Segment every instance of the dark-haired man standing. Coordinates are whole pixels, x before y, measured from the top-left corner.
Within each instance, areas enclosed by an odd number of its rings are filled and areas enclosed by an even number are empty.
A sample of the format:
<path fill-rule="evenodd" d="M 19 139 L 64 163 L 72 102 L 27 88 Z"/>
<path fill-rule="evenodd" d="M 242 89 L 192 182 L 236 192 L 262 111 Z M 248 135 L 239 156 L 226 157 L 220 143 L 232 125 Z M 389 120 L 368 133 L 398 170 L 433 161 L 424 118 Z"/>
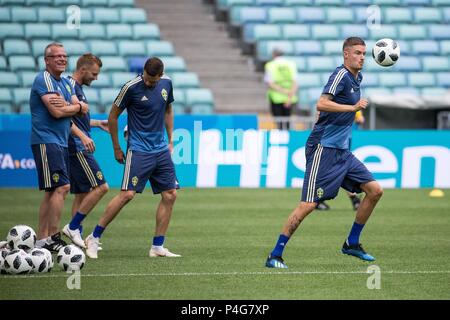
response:
<path fill-rule="evenodd" d="M 143 74 L 127 82 L 122 88 L 114 102 L 108 118 L 108 123 L 113 145 L 115 158 L 120 163 L 125 163 L 121 192 L 111 200 L 93 232 L 86 239 L 86 254 L 91 258 L 98 258 L 99 239 L 107 226 L 127 203 L 133 199 L 136 193 L 142 193 L 148 180 L 149 180 L 154 194 L 162 194 L 156 213 L 156 226 L 152 245 L 149 253 L 149 257 L 180 257 L 164 247 L 165 234 L 168 228 L 179 185 L 176 177 L 174 164 L 171 158 L 172 145 L 173 117 L 172 107 L 173 97 L 173 89 L 171 80 L 164 74 L 164 65 L 159 58 L 154 57 L 147 60 L 145 64 Z M 118 117 L 126 108 L 128 115 L 128 136 L 126 157 L 120 146 L 118 138 Z M 167 139 L 164 130 L 164 126 L 167 132 Z"/>

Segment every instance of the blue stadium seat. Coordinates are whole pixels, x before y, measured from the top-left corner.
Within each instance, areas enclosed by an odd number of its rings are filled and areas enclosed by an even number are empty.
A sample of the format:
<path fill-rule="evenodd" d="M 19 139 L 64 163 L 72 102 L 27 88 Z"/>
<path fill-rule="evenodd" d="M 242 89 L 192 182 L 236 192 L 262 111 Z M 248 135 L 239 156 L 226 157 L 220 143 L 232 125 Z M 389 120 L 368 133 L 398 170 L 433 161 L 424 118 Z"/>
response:
<path fill-rule="evenodd" d="M 412 11 L 408 8 L 389 7 L 384 9 L 383 13 L 383 22 L 386 23 L 405 23 L 405 24 L 409 23 L 413 20 Z"/>
<path fill-rule="evenodd" d="M 7 69 L 7 65 L 6 58 L 4 56 L 0 55 L 0 71 L 8 70 Z"/>
<path fill-rule="evenodd" d="M 29 24 L 25 24 L 25 37 L 28 39 L 35 39 L 42 38 L 47 39 L 52 37 L 50 26 L 49 24 L 43 23 L 27 23 Z"/>
<path fill-rule="evenodd" d="M 433 56 L 435 57 L 431 56 L 432 57 L 424 56 L 426 57 L 422 57 L 422 63 L 424 72 L 425 71 L 433 72 L 442 71 L 450 71 L 450 62 L 448 57 L 446 56 L 438 56 L 440 57 Z"/>
<path fill-rule="evenodd" d="M 82 25 L 88 23 L 93 23 L 94 20 L 92 10 L 88 8 L 81 8 L 81 23 Z"/>
<path fill-rule="evenodd" d="M 53 0 L 54 6 L 57 7 L 66 7 L 72 5 L 79 5 L 81 4 L 81 0 Z"/>
<path fill-rule="evenodd" d="M 341 26 L 341 39 L 345 39 L 352 36 L 361 37 L 359 38 L 366 39 L 368 36 L 368 29 L 366 25 L 348 24 Z"/>
<path fill-rule="evenodd" d="M 421 92 L 422 96 L 443 96 L 447 94 L 448 94 L 448 90 L 444 88 L 432 87 L 424 87 L 426 88 L 422 88 Z"/>
<path fill-rule="evenodd" d="M 323 84 L 318 73 L 300 73 L 298 77 L 298 84 L 300 88 L 304 88 L 319 87 L 323 85 Z"/>
<path fill-rule="evenodd" d="M 394 69 L 392 70 L 398 71 L 417 72 L 422 70 L 422 67 L 421 62 L 419 58 L 415 56 L 402 56 L 392 68 Z"/>
<path fill-rule="evenodd" d="M 420 92 L 417 88 L 413 87 L 394 87 L 393 89 L 393 93 L 395 94 L 406 95 L 410 95 L 419 96 L 420 94 Z"/>
<path fill-rule="evenodd" d="M 429 6 L 431 1 L 429 0 L 403 0 L 402 3 L 403 5 L 408 6 Z"/>
<path fill-rule="evenodd" d="M 450 40 L 443 40 L 441 41 L 440 42 L 440 51 L 442 55 L 446 56 L 450 56 Z"/>
<path fill-rule="evenodd" d="M 131 57 L 129 58 L 128 59 L 128 68 L 130 72 L 138 73 L 142 73 L 144 64 L 148 58 L 146 57 Z"/>
<path fill-rule="evenodd" d="M 118 52 L 116 44 L 114 41 L 102 40 L 90 40 L 89 42 L 88 40 L 90 51 L 96 55 L 101 56 L 114 56 L 118 55 Z"/>
<path fill-rule="evenodd" d="M 183 72 L 186 71 L 186 64 L 183 58 L 182 58 L 178 56 L 172 56 L 168 57 L 160 57 L 164 64 L 164 71 L 167 73 L 179 72 Z"/>
<path fill-rule="evenodd" d="M 8 23 L 12 21 L 11 13 L 10 12 L 10 8 L 6 7 L 0 7 L 0 23 L 3 23 L 8 22 Z"/>
<path fill-rule="evenodd" d="M 88 102 L 90 109 L 92 104 L 98 105 L 99 103 L 99 94 L 97 89 L 85 86 L 84 88 L 83 86 L 83 91 Z M 94 80 L 93 84 L 95 82 Z"/>
<path fill-rule="evenodd" d="M 53 4 L 53 0 L 26 0 L 27 7 L 28 6 L 52 6 Z"/>
<path fill-rule="evenodd" d="M 145 10 L 140 8 L 120 8 L 121 23 L 128 23 L 132 24 L 137 23 L 145 23 L 147 22 L 147 18 Z"/>
<path fill-rule="evenodd" d="M 303 6 L 301 5 L 312 6 L 314 4 L 314 0 L 284 0 L 284 5 L 287 6 Z"/>
<path fill-rule="evenodd" d="M 31 53 L 29 46 L 27 41 L 23 40 L 18 40 L 8 39 L 3 41 L 3 51 L 5 56 L 8 57 L 11 55 L 30 55 Z"/>
<path fill-rule="evenodd" d="M 228 10 L 233 6 L 251 6 L 255 5 L 255 0 L 218 0 L 217 2 L 216 0 L 217 7 L 221 10 Z"/>
<path fill-rule="evenodd" d="M 133 38 L 133 39 L 140 40 L 145 40 L 149 39 L 154 40 L 159 40 L 160 38 L 160 30 L 157 24 L 135 24 L 132 26 Z"/>
<path fill-rule="evenodd" d="M 334 59 L 330 57 L 323 56 L 321 57 L 308 57 L 307 59 L 307 63 L 308 71 L 313 72 L 322 72 L 322 71 L 331 73 L 332 72 L 333 72 L 336 67 L 334 63 Z"/>
<path fill-rule="evenodd" d="M 106 37 L 106 33 L 104 25 L 100 24 L 87 24 L 87 23 L 82 25 L 82 26 L 79 30 L 79 35 L 80 39 L 103 39 Z"/>
<path fill-rule="evenodd" d="M 266 61 L 270 59 L 272 55 L 272 53 L 274 49 L 278 49 L 284 52 L 285 55 L 294 55 L 294 46 L 293 42 L 289 41 L 285 41 L 281 40 L 282 41 L 261 41 L 257 43 L 257 58 L 261 61 Z"/>
<path fill-rule="evenodd" d="M 282 26 L 282 30 L 283 38 L 287 40 L 291 40 L 310 39 L 311 36 L 310 31 L 310 26 L 308 25 L 294 24 L 287 24 Z"/>
<path fill-rule="evenodd" d="M 46 66 L 45 62 L 44 57 L 43 55 L 36 57 L 36 59 L 38 63 L 38 70 L 41 71 L 45 70 Z"/>
<path fill-rule="evenodd" d="M 314 87 L 307 89 L 308 97 L 308 103 L 310 107 L 311 112 L 315 114 L 316 112 L 316 106 L 317 102 L 323 91 L 323 87 Z"/>
<path fill-rule="evenodd" d="M 117 57 L 101 57 L 103 64 L 103 68 L 102 66 L 103 71 L 128 71 L 127 65 L 123 57 L 115 56 Z"/>
<path fill-rule="evenodd" d="M 450 4 L 449 0 L 431 0 L 432 6 L 448 6 Z"/>
<path fill-rule="evenodd" d="M 444 8 L 442 9 L 444 20 L 444 22 L 450 23 L 450 7 L 446 7 L 448 8 Z"/>
<path fill-rule="evenodd" d="M 365 72 L 364 71 L 362 84 L 363 88 L 370 87 L 375 87 L 379 86 L 378 75 L 379 74 L 369 72 Z"/>
<path fill-rule="evenodd" d="M 79 29 L 75 28 L 69 29 L 66 24 L 58 23 L 54 24 L 51 24 L 52 36 L 53 37 L 49 37 L 59 41 L 63 41 L 67 39 L 72 39 L 74 40 L 79 38 Z"/>
<path fill-rule="evenodd" d="M 99 106 L 104 112 L 108 113 L 111 108 L 113 103 L 120 91 L 120 88 L 103 88 L 99 90 L 100 93 Z"/>
<path fill-rule="evenodd" d="M 283 0 L 254 0 L 255 5 L 258 6 L 266 6 L 270 7 L 275 6 L 282 6 L 283 4 Z"/>
<path fill-rule="evenodd" d="M 81 4 L 83 7 L 87 7 L 91 6 L 96 7 L 106 7 L 108 4 L 108 0 L 81 0 Z"/>
<path fill-rule="evenodd" d="M 136 74 L 135 73 L 125 72 L 115 72 L 113 73 L 112 74 L 112 86 L 115 87 L 121 87 L 127 82 L 135 78 L 136 76 Z"/>
<path fill-rule="evenodd" d="M 9 10 L 11 10 L 11 21 L 14 22 L 26 23 L 29 22 L 37 22 L 38 20 L 37 12 L 36 12 L 35 8 L 14 7 L 13 7 Z"/>
<path fill-rule="evenodd" d="M 340 40 L 327 40 L 322 43 L 325 55 L 337 55 L 342 54 L 343 48 L 343 42 Z"/>
<path fill-rule="evenodd" d="M 441 72 L 436 74 L 436 84 L 439 86 L 449 88 L 450 86 L 450 72 Z"/>
<path fill-rule="evenodd" d="M 11 6 L 15 5 L 20 6 L 24 6 L 26 4 L 26 0 L 2 0 L 1 3 L 3 5 L 7 5 Z"/>
<path fill-rule="evenodd" d="M 268 11 L 267 16 L 268 14 L 267 22 L 270 23 L 283 23 L 281 24 L 295 23 L 297 20 L 296 13 L 295 9 L 289 7 L 279 8 L 275 8 L 269 8 Z"/>
<path fill-rule="evenodd" d="M 388 73 L 380 73 L 379 76 L 379 81 L 380 85 L 388 87 L 402 86 L 406 86 L 406 79 L 405 74 L 398 72 L 390 72 Z"/>
<path fill-rule="evenodd" d="M 362 7 L 358 6 L 353 8 L 355 20 L 354 23 L 366 24 L 368 18 L 367 7 Z"/>
<path fill-rule="evenodd" d="M 400 6 L 402 0 L 374 0 L 374 2 L 373 3 L 377 5 L 392 6 Z"/>
<path fill-rule="evenodd" d="M 73 40 L 66 40 L 63 44 L 66 51 L 68 55 L 72 57 L 75 56 L 79 56 L 89 51 L 87 44 L 85 41 Z"/>
<path fill-rule="evenodd" d="M 71 73 L 75 71 L 78 59 L 79 59 L 79 55 L 73 55 L 68 57 L 68 63 L 67 61 L 66 71 Z M 44 69 L 45 68 L 45 64 L 43 64 Z M 44 61 L 44 58 L 42 58 L 42 61 Z"/>
<path fill-rule="evenodd" d="M 175 88 L 174 87 L 173 94 L 175 103 L 173 105 L 174 108 L 176 103 L 178 104 L 184 109 L 186 101 L 185 100 L 185 94 L 184 90 Z"/>
<path fill-rule="evenodd" d="M 274 24 L 248 24 L 244 26 L 244 40 L 248 43 L 254 43 L 255 41 L 266 40 L 277 40 L 282 38 L 281 26 Z"/>
<path fill-rule="evenodd" d="M 414 11 L 414 16 L 415 22 L 419 24 L 430 23 L 440 23 L 442 19 L 442 12 L 440 9 L 436 8 L 417 7 L 413 9 Z"/>
<path fill-rule="evenodd" d="M 429 37 L 433 39 L 440 40 L 446 39 L 450 39 L 450 25 L 430 25 L 429 28 Z"/>
<path fill-rule="evenodd" d="M 14 71 L 24 70 L 28 70 L 32 71 L 36 70 L 36 67 L 34 58 L 30 56 L 10 56 L 9 58 L 9 62 L 10 70 L 16 72 Z"/>
<path fill-rule="evenodd" d="M 143 43 L 139 41 L 129 40 L 122 40 L 118 42 L 118 46 L 119 54 L 120 55 L 124 57 L 135 56 L 145 56 L 145 51 L 146 53 L 145 47 Z"/>
<path fill-rule="evenodd" d="M 206 104 L 195 104 L 191 106 L 191 114 L 200 114 L 207 115 L 212 114 L 214 113 L 213 106 L 214 105 Z"/>
<path fill-rule="evenodd" d="M 410 72 L 412 73 L 408 73 L 408 82 L 409 86 L 416 87 L 426 87 L 435 86 L 436 84 L 434 74 L 427 72 Z"/>
<path fill-rule="evenodd" d="M 325 22 L 325 12 L 323 8 L 319 7 L 302 7 L 297 9 L 297 22 L 302 23 L 321 23 Z"/>
<path fill-rule="evenodd" d="M 32 87 L 34 80 L 37 74 L 37 72 L 35 71 L 22 71 L 24 72 L 20 72 L 21 84 L 22 87 Z"/>
<path fill-rule="evenodd" d="M 134 5 L 134 0 L 108 0 L 108 6 L 111 7 L 133 7 Z"/>
<path fill-rule="evenodd" d="M 32 54 L 35 58 L 44 55 L 44 51 L 47 45 L 53 42 L 54 41 L 50 39 L 42 40 L 44 39 L 40 39 L 36 40 L 32 40 L 31 43 L 31 50 Z"/>
<path fill-rule="evenodd" d="M 133 35 L 132 27 L 130 25 L 126 24 L 109 24 L 107 25 L 106 26 L 107 38 L 110 39 L 132 39 Z"/>
<path fill-rule="evenodd" d="M 425 26 L 421 25 L 414 25 L 408 24 L 410 25 L 401 25 L 398 27 L 399 33 L 399 38 L 403 39 L 404 40 L 412 40 L 427 39 L 427 31 Z"/>
<path fill-rule="evenodd" d="M 412 53 L 420 55 L 432 55 L 436 54 L 436 55 L 440 54 L 439 49 L 439 45 L 437 41 L 429 40 L 418 40 L 412 42 Z M 402 46 L 400 45 L 401 50 L 403 50 Z M 405 52 L 409 52 L 406 49 Z"/>
<path fill-rule="evenodd" d="M 355 6 L 366 6 L 366 7 L 372 4 L 372 0 L 344 0 L 344 5 L 348 7 Z"/>
<path fill-rule="evenodd" d="M 17 39 L 24 38 L 25 35 L 23 25 L 18 23 L 0 23 L 0 40 L 6 39 L 9 38 Z"/>
<path fill-rule="evenodd" d="M 30 88 L 14 88 L 13 90 L 12 88 L 13 96 L 13 102 L 16 107 L 20 107 L 25 104 L 29 104 L 30 90 Z M 23 110 L 20 110 L 21 113 L 23 113 Z M 29 109 L 28 112 L 24 112 L 27 113 L 29 113 Z"/>
<path fill-rule="evenodd" d="M 176 72 L 171 75 L 174 88 L 197 88 L 200 86 L 200 82 L 197 74 L 196 73 L 188 72 Z"/>
<path fill-rule="evenodd" d="M 0 105 L 2 105 L 4 109 L 3 111 L 0 111 L 0 113 L 5 113 L 5 111 L 6 111 L 4 106 L 6 105 L 10 105 L 12 102 L 13 101 L 12 96 L 10 89 L 6 88 L 0 88 Z"/>
<path fill-rule="evenodd" d="M 40 22 L 53 23 L 65 23 L 66 21 L 66 9 L 64 8 L 57 8 L 41 7 L 37 9 L 38 11 L 38 19 Z"/>
<path fill-rule="evenodd" d="M 146 42 L 146 50 L 143 51 L 143 54 L 149 56 L 172 56 L 175 54 L 175 50 L 172 43 L 168 41 L 153 41 L 151 40 Z"/>
<path fill-rule="evenodd" d="M 186 103 L 187 105 L 192 107 L 196 105 L 207 105 L 212 107 L 214 106 L 214 102 L 213 97 L 211 90 L 203 88 L 201 89 L 186 89 L 185 91 Z"/>
<path fill-rule="evenodd" d="M 172 110 L 175 115 L 183 114 L 187 114 L 188 113 L 185 104 L 179 102 L 175 100 L 176 101 L 172 102 Z"/>
<path fill-rule="evenodd" d="M 321 48 L 321 44 L 319 41 L 307 40 L 298 40 L 300 41 L 295 41 L 294 45 L 295 47 L 295 54 L 300 55 L 321 55 L 322 50 Z"/>
<path fill-rule="evenodd" d="M 285 59 L 292 61 L 296 64 L 298 73 L 299 72 L 304 72 L 307 70 L 306 59 L 305 57 L 295 56 L 284 56 Z"/>
<path fill-rule="evenodd" d="M 386 96 L 391 94 L 392 92 L 389 88 L 385 87 L 380 87 L 376 88 L 368 88 L 363 91 L 363 96 L 364 96 L 370 99 L 371 96 Z"/>
<path fill-rule="evenodd" d="M 266 23 L 267 16 L 267 12 L 264 8 L 254 7 L 232 7 L 230 17 L 230 23 L 235 26 L 239 26 L 248 23 Z"/>
<path fill-rule="evenodd" d="M 112 82 L 110 78 L 110 71 L 108 70 L 104 71 L 106 72 L 101 72 L 99 75 L 97 80 L 92 82 L 92 88 L 111 88 L 112 86 Z"/>
<path fill-rule="evenodd" d="M 344 0 L 315 0 L 315 4 L 319 6 L 341 6 L 344 2 Z"/>
<path fill-rule="evenodd" d="M 327 24 L 313 24 L 311 28 L 312 37 L 313 39 L 322 40 L 334 39 L 338 39 L 340 38 L 339 29 L 335 26 L 337 25 Z"/>
<path fill-rule="evenodd" d="M 120 23 L 120 17 L 119 12 L 117 9 L 113 8 L 95 8 L 91 10 L 93 10 L 93 14 L 94 22 L 97 23 Z"/>
<path fill-rule="evenodd" d="M 353 11 L 348 8 L 339 8 L 329 7 L 327 10 L 327 23 L 353 23 L 354 21 Z"/>
<path fill-rule="evenodd" d="M 386 25 L 382 24 L 380 28 L 372 28 L 370 31 L 370 38 L 374 40 L 378 40 L 384 38 L 398 39 L 398 35 L 396 26 L 394 25 Z"/>

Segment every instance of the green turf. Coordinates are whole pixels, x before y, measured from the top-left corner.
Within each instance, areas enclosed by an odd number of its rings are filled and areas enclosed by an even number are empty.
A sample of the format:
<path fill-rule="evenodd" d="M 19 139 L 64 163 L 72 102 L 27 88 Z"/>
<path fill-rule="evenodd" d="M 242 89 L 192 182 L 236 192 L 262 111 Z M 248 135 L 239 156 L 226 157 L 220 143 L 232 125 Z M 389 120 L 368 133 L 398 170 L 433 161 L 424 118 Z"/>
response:
<path fill-rule="evenodd" d="M 367 250 L 378 259 L 373 263 L 381 269 L 381 289 L 368 290 L 366 283 L 370 274 L 366 273 L 369 263 L 341 254 L 340 249 L 353 221 L 354 213 L 343 191 L 336 200 L 328 202 L 333 210 L 326 212 L 316 211 L 305 220 L 286 248 L 284 257 L 290 268 L 285 271 L 264 268 L 265 259 L 275 243 L 283 223 L 298 200 L 299 189 L 187 189 L 180 190 L 165 245 L 176 253 L 183 254 L 183 258 L 148 258 L 148 252 L 154 228 L 154 212 L 159 198 L 147 191 L 133 200 L 107 229 L 102 239 L 104 250 L 99 252 L 99 260 L 88 260 L 81 272 L 81 290 L 69 290 L 66 285 L 67 275 L 56 266 L 53 271 L 44 275 L 12 276 L 0 276 L 0 299 L 246 299 L 450 299 L 450 190 L 445 190 L 446 198 L 430 198 L 427 190 L 387 190 L 365 229 L 361 239 Z M 38 207 L 43 194 L 34 190 L 0 189 L 0 236 L 5 237 L 10 227 L 17 224 L 27 224 L 36 229 Z M 111 190 L 85 221 L 84 225 L 87 231 L 91 231 L 108 202 L 118 191 Z M 62 223 L 68 222 L 72 197 L 68 196 Z"/>

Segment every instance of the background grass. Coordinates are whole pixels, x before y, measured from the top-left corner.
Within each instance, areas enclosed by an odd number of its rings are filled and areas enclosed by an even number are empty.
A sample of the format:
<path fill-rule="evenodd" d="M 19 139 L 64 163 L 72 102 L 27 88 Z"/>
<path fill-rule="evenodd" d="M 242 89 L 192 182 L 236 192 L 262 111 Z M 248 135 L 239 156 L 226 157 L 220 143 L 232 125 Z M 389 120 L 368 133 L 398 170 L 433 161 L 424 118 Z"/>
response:
<path fill-rule="evenodd" d="M 104 250 L 99 252 L 99 260 L 88 260 L 81 272 L 81 290 L 69 290 L 66 285 L 68 276 L 56 265 L 51 273 L 25 276 L 0 275 L 0 299 L 215 299 L 286 299 L 290 300 L 319 299 L 450 299 L 450 190 L 445 190 L 446 198 L 430 198 L 427 190 L 386 190 L 384 196 L 363 232 L 361 240 L 367 251 L 377 258 L 375 264 L 381 269 L 381 290 L 369 290 L 366 285 L 369 276 L 366 272 L 369 263 L 341 254 L 340 249 L 355 217 L 350 202 L 343 191 L 336 200 L 329 202 L 332 211 L 316 211 L 307 218 L 290 241 L 284 253 L 285 260 L 289 266 L 288 270 L 266 269 L 264 265 L 266 257 L 271 250 L 287 217 L 299 199 L 300 191 L 295 189 L 186 189 L 180 190 L 165 245 L 172 251 L 182 254 L 182 258 L 169 259 L 148 257 L 154 226 L 154 214 L 159 198 L 147 191 L 130 202 L 105 232 L 102 241 Z M 9 228 L 17 224 L 27 224 L 36 229 L 39 204 L 43 194 L 35 190 L 13 189 L 0 189 L 0 238 L 5 238 Z M 107 203 L 119 191 L 111 190 L 84 222 L 86 232 L 91 232 Z M 66 202 L 62 225 L 69 221 L 72 196 Z"/>

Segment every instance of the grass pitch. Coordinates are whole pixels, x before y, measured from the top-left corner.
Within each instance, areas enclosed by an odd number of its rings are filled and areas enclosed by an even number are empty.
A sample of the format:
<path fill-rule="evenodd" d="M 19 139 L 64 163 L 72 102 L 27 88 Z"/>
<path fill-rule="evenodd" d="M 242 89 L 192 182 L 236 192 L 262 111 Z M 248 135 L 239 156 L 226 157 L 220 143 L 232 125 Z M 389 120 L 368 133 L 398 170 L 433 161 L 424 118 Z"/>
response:
<path fill-rule="evenodd" d="M 266 257 L 273 247 L 283 224 L 300 197 L 300 191 L 296 189 L 185 189 L 180 190 L 165 245 L 174 252 L 182 254 L 183 258 L 149 258 L 148 253 L 154 229 L 154 214 L 159 198 L 147 190 L 129 203 L 105 232 L 102 238 L 103 247 L 98 260 L 88 260 L 81 272 L 80 289 L 69 290 L 66 283 L 69 276 L 56 265 L 51 273 L 22 276 L 0 275 L 0 299 L 194 299 L 261 299 L 266 300 L 281 299 L 294 300 L 317 299 L 450 299 L 450 190 L 445 190 L 445 198 L 430 198 L 427 190 L 385 190 L 385 194 L 362 233 L 361 240 L 367 251 L 378 259 L 370 264 L 340 253 L 341 246 L 348 233 L 354 218 L 350 202 L 343 191 L 335 200 L 329 201 L 332 211 L 315 211 L 302 224 L 285 248 L 284 257 L 290 269 L 284 270 L 268 269 L 264 267 Z M 11 227 L 17 224 L 27 224 L 36 229 L 39 204 L 43 194 L 35 190 L 11 189 L 0 189 L 0 238 L 4 238 Z M 95 226 L 107 203 L 119 191 L 111 190 L 83 223 L 86 235 Z M 367 284 L 369 276 L 367 269 L 371 264 L 380 268 L 380 289 L 368 289 Z M 68 223 L 72 197 L 68 196 L 61 224 Z"/>

